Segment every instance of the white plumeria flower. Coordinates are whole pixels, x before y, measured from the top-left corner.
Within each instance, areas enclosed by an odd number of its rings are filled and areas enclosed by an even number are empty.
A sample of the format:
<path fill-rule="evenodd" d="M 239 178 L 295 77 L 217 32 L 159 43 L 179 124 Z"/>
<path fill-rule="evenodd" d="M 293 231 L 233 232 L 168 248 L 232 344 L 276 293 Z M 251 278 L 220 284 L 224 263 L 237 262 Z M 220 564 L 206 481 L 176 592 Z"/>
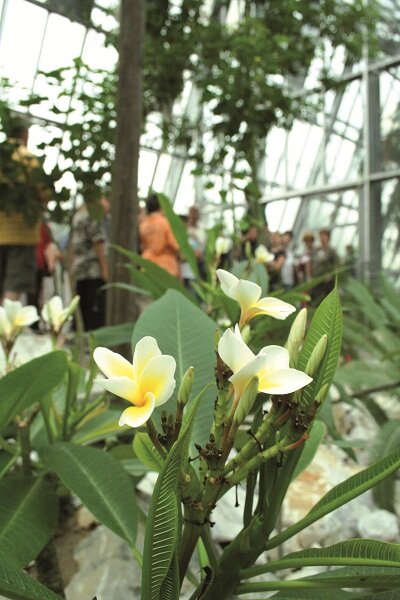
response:
<path fill-rule="evenodd" d="M 255 249 L 254 253 L 254 257 L 257 263 L 261 265 L 265 265 L 265 263 L 268 263 L 274 260 L 274 255 L 269 252 L 268 251 L 266 247 L 262 244 L 261 244 Z"/>
<path fill-rule="evenodd" d="M 281 320 L 285 319 L 297 309 L 293 306 L 275 297 L 269 297 L 261 298 L 262 288 L 257 284 L 247 280 L 239 279 L 229 272 L 219 268 L 216 273 L 221 283 L 221 288 L 225 294 L 239 303 L 241 308 L 240 326 L 242 326 L 256 316 L 262 314 L 268 315 Z"/>
<path fill-rule="evenodd" d="M 146 336 L 139 341 L 135 348 L 132 364 L 121 356 L 104 347 L 99 347 L 95 349 L 93 357 L 100 370 L 109 378 L 105 380 L 96 380 L 103 388 L 120 397 L 130 402 L 133 406 L 126 409 L 122 414 L 119 421 L 119 426 L 128 425 L 135 428 L 144 424 L 150 417 L 155 407 L 163 404 L 169 400 L 172 395 L 176 385 L 174 377 L 176 368 L 176 360 L 171 356 L 162 354 L 154 337 Z"/>
<path fill-rule="evenodd" d="M 233 371 L 233 375 L 229 378 L 234 388 L 236 402 L 240 397 L 242 393 L 252 379 L 257 376 L 259 380 L 258 391 L 274 395 L 288 394 L 300 389 L 310 383 L 313 379 L 303 372 L 289 367 L 289 353 L 285 348 L 273 345 L 262 348 L 257 356 L 253 353 L 243 340 L 238 326 L 236 324 L 235 331 L 228 329 L 219 340 L 218 353 L 225 364 Z"/>
<path fill-rule="evenodd" d="M 231 250 L 232 246 L 232 240 L 228 238 L 223 237 L 219 237 L 216 239 L 215 246 L 215 250 L 217 257 L 220 257 L 221 255 L 226 254 Z"/>
<path fill-rule="evenodd" d="M 9 341 L 13 340 L 19 333 L 23 327 L 31 325 L 39 319 L 39 315 L 35 306 L 24 306 L 18 301 L 13 301 L 8 299 L 4 299 L 3 306 L 0 306 L 0 336 Z"/>
<path fill-rule="evenodd" d="M 64 324 L 76 309 L 80 299 L 80 296 L 75 296 L 69 305 L 65 309 L 63 306 L 62 300 L 60 296 L 55 296 L 44 304 L 41 314 L 42 318 L 50 325 L 53 331 L 57 333 L 60 331 Z"/>

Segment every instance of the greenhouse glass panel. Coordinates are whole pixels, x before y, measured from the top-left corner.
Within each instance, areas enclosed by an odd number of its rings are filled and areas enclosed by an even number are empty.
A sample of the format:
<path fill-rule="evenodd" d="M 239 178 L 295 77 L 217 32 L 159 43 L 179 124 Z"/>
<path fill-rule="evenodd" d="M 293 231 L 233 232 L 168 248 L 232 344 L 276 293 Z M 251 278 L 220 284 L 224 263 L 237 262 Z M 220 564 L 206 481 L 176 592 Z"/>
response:
<path fill-rule="evenodd" d="M 31 89 L 41 51 L 42 40 L 45 32 L 47 17 L 47 11 L 22 0 L 15 0 L 6 4 L 3 25 L 0 38 L 0 69 L 2 76 L 8 77 L 15 86 L 14 92 L 17 100 L 21 97 L 21 90 L 24 88 Z M 18 35 L 15 34 L 18 29 Z"/>
<path fill-rule="evenodd" d="M 152 186 L 155 191 L 164 190 L 166 178 L 171 164 L 171 156 L 165 153 L 160 155 L 154 176 L 153 184 Z"/>
<path fill-rule="evenodd" d="M 381 99 L 381 130 L 383 149 L 383 169 L 388 170 L 399 167 L 400 161 L 400 68 L 396 67 L 386 72 L 380 73 Z"/>
<path fill-rule="evenodd" d="M 118 54 L 116 50 L 113 46 L 105 46 L 105 40 L 104 35 L 90 29 L 87 33 L 82 54 L 82 58 L 83 62 L 93 69 L 103 69 L 111 72 L 114 70 L 118 60 Z"/>
<path fill-rule="evenodd" d="M 157 166 L 157 153 L 141 149 L 139 158 L 138 177 L 138 185 L 139 195 L 145 197 L 148 195 L 149 189 L 152 185 L 153 178 L 155 170 Z"/>
<path fill-rule="evenodd" d="M 176 214 L 185 214 L 188 207 L 195 203 L 195 186 L 194 177 L 192 173 L 196 166 L 195 161 L 186 161 L 182 174 L 177 194 L 175 200 L 174 207 Z"/>

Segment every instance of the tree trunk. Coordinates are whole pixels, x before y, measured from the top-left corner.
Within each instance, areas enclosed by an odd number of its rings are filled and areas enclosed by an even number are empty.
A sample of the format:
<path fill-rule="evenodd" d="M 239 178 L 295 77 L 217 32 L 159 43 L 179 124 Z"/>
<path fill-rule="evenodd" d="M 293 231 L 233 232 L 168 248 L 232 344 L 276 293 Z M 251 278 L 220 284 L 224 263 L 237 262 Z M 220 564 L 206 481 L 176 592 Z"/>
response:
<path fill-rule="evenodd" d="M 119 77 L 117 95 L 117 120 L 115 144 L 115 160 L 113 170 L 111 201 L 111 227 L 110 242 L 132 251 L 137 249 L 137 214 L 138 198 L 137 191 L 139 148 L 142 114 L 142 71 L 145 10 L 145 0 L 121 0 L 120 13 Z M 137 316 L 137 307 L 132 293 L 120 289 L 110 288 L 107 297 L 107 325 L 114 325 L 134 321 Z M 110 267 L 110 283 L 120 282 L 130 283 L 129 271 L 125 266 L 127 259 L 110 247 L 109 267 Z"/>

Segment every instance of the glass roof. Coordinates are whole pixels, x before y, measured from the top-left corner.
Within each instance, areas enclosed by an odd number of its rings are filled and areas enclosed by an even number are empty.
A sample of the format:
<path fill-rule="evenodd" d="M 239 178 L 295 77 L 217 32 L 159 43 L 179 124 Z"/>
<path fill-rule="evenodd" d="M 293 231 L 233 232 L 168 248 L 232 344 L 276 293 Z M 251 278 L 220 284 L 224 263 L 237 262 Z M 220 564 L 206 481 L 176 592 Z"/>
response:
<path fill-rule="evenodd" d="M 295 95 L 307 94 L 315 108 L 294 121 L 290 131 L 275 126 L 267 137 L 264 157 L 259 168 L 259 181 L 263 194 L 262 201 L 266 203 L 266 217 L 271 230 L 294 230 L 299 239 L 303 230 L 330 226 L 334 228 L 334 238 L 341 251 L 347 243 L 357 243 L 358 206 L 364 171 L 365 145 L 364 141 L 365 103 L 365 64 L 348 65 L 342 48 L 333 49 L 327 44 L 303 76 L 291 77 L 286 83 Z M 106 33 L 116 28 L 116 0 L 90 0 L 85 2 L 48 0 L 0 0 L 0 77 L 8 78 L 12 84 L 8 98 L 21 110 L 27 110 L 17 103 L 31 92 L 48 98 L 47 102 L 31 107 L 30 111 L 36 124 L 31 128 L 30 145 L 35 152 L 39 143 L 46 142 L 56 132 L 64 135 L 64 143 L 68 143 L 68 125 L 83 117 L 78 100 L 72 103 L 67 124 L 64 115 L 50 110 L 61 88 L 49 85 L 41 73 L 73 65 L 77 56 L 94 69 L 114 70 L 118 56 L 113 46 L 105 44 Z M 245 198 L 243 190 L 248 180 L 245 176 L 241 184 L 233 187 L 230 172 L 233 157 L 228 155 L 224 164 L 224 171 L 205 180 L 192 174 L 197 164 L 179 147 L 163 150 L 160 133 L 160 116 L 153 113 L 148 117 L 142 138 L 139 171 L 139 194 L 145 196 L 150 188 L 167 193 L 175 203 L 176 212 L 183 214 L 194 201 L 203 205 L 203 218 L 210 224 L 221 218 L 223 212 L 227 230 L 233 226 L 233 212 L 238 217 L 244 212 Z M 380 0 L 381 17 L 377 29 L 380 39 L 379 49 L 372 62 L 379 73 L 381 141 L 377 140 L 381 153 L 382 170 L 391 176 L 400 166 L 400 32 L 400 0 Z M 175 102 L 173 111 L 177 118 L 185 115 L 194 122 L 199 110 L 207 117 L 207 106 L 201 103 L 200 95 L 187 78 L 181 97 Z M 384 241 L 387 265 L 396 265 L 391 253 L 400 243 L 387 217 Z M 382 183 L 382 202 L 385 210 L 391 212 L 398 182 L 394 176 Z M 318 79 L 321 69 L 327 69 L 332 77 L 343 78 L 344 84 L 324 93 L 318 90 Z M 223 16 L 228 24 L 235 25 L 243 14 L 244 0 L 230 0 Z M 56 148 L 47 148 L 45 166 L 50 171 L 60 158 Z M 230 189 L 229 208 L 221 209 L 221 191 Z M 93 5 L 90 28 L 82 12 L 89 4 Z M 62 183 L 74 190 L 73 174 L 65 174 Z M 202 132 L 204 148 L 212 149 L 212 141 L 207 132 Z M 66 10 L 75 11 L 73 21 L 64 15 Z M 59 108 L 65 109 L 66 98 L 58 98 Z M 66 84 L 74 87 L 74 70 Z M 213 0 L 206 2 L 209 15 L 213 5 Z M 24 47 L 21 53 L 21 39 Z"/>

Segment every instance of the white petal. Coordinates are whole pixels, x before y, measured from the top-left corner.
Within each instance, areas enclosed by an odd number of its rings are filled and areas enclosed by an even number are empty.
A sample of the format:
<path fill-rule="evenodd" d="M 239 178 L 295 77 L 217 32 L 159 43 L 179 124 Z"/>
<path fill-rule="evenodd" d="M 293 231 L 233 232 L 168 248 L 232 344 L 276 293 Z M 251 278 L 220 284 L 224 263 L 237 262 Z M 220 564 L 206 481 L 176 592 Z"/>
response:
<path fill-rule="evenodd" d="M 150 360 L 139 377 L 139 387 L 143 396 L 146 392 L 150 392 L 154 393 L 156 405 L 162 404 L 168 400 L 171 396 L 175 387 L 175 381 L 174 376 L 176 368 L 176 361 L 172 356 L 166 355 L 161 355 L 155 357 Z"/>
<path fill-rule="evenodd" d="M 5 310 L 1 305 L 0 308 L 0 336 L 4 336 L 8 339 L 12 331 L 12 327 L 7 317 Z"/>
<path fill-rule="evenodd" d="M 22 305 L 21 302 L 17 301 L 13 301 L 9 299 L 5 298 L 3 302 L 3 305 L 9 322 L 13 324 L 16 318 L 22 309 Z"/>
<path fill-rule="evenodd" d="M 134 374 L 132 363 L 130 363 L 120 355 L 104 347 L 98 347 L 94 350 L 93 357 L 100 370 L 108 377 L 119 377 L 123 376 L 129 378 L 133 378 Z"/>
<path fill-rule="evenodd" d="M 257 284 L 246 280 L 240 279 L 236 287 L 232 291 L 232 298 L 236 299 L 240 305 L 243 311 L 245 311 L 250 307 L 254 305 L 259 299 L 261 295 L 262 291 L 261 287 Z"/>
<path fill-rule="evenodd" d="M 28 326 L 39 320 L 39 315 L 38 315 L 36 307 L 32 306 L 25 306 L 17 316 L 14 323 L 18 327 Z"/>
<path fill-rule="evenodd" d="M 153 395 L 149 393 L 146 396 L 146 401 L 144 405 L 140 407 L 135 407 L 137 406 L 127 408 L 122 414 L 119 421 L 119 426 L 128 425 L 135 428 L 139 427 L 145 423 L 150 417 L 154 409 L 155 405 L 155 400 Z"/>
<path fill-rule="evenodd" d="M 62 300 L 60 296 L 55 296 L 49 300 L 48 304 L 51 312 L 55 314 L 57 314 L 63 310 L 63 304 Z"/>
<path fill-rule="evenodd" d="M 236 397 L 240 397 L 240 396 L 249 383 L 253 377 L 257 376 L 265 363 L 265 360 L 263 356 L 258 355 L 230 377 L 230 380 L 234 387 Z"/>
<path fill-rule="evenodd" d="M 150 336 L 145 336 L 137 343 L 134 351 L 133 362 L 133 368 L 135 373 L 138 378 L 148 363 L 153 357 L 162 355 L 158 345 L 156 339 Z"/>
<path fill-rule="evenodd" d="M 288 351 L 283 347 L 275 345 L 271 345 L 265 347 L 260 350 L 259 355 L 263 355 L 265 359 L 266 368 L 271 371 L 281 370 L 289 367 L 289 363 L 290 359 Z"/>
<path fill-rule="evenodd" d="M 163 394 L 162 394 L 157 398 L 156 399 L 156 406 L 159 406 L 163 404 L 168 401 L 171 397 L 174 391 L 176 386 L 176 382 L 174 378 L 170 383 L 169 386 L 165 387 Z"/>
<path fill-rule="evenodd" d="M 239 280 L 237 277 L 227 271 L 222 269 L 216 270 L 216 274 L 221 284 L 221 289 L 227 296 L 231 297 L 231 289 L 238 284 Z"/>
<path fill-rule="evenodd" d="M 281 300 L 277 298 L 271 297 L 267 297 L 259 300 L 255 305 L 251 307 L 251 318 L 259 314 L 265 314 L 275 318 L 281 320 L 285 319 L 297 309 L 294 306 Z"/>
<path fill-rule="evenodd" d="M 267 373 L 265 378 L 263 373 L 260 374 L 259 390 L 266 393 L 273 394 L 288 394 L 300 389 L 309 384 L 312 380 L 312 378 L 302 372 L 295 369 L 289 368 Z"/>
<path fill-rule="evenodd" d="M 126 377 L 114 377 L 116 378 L 104 379 L 100 379 L 94 380 L 102 387 L 113 394 L 122 398 L 136 405 L 141 406 L 144 402 L 144 397 L 140 393 L 139 387 L 133 379 Z"/>
<path fill-rule="evenodd" d="M 236 326 L 235 333 L 230 329 L 227 329 L 220 339 L 218 346 L 218 353 L 223 361 L 234 373 L 240 369 L 249 362 L 254 359 L 254 354 L 248 347 L 243 340 L 238 328 Z"/>

